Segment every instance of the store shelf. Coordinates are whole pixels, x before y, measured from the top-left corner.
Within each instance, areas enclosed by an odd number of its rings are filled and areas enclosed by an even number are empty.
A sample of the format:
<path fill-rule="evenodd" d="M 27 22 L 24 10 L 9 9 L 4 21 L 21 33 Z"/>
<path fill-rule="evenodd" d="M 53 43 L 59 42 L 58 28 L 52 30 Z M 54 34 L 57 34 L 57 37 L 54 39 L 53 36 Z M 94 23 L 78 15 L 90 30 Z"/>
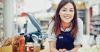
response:
<path fill-rule="evenodd" d="M 100 15 L 95 16 L 91 17 L 90 25 L 91 27 L 90 26 L 91 29 L 90 34 L 92 34 L 96 35 L 100 34 Z"/>
<path fill-rule="evenodd" d="M 1 44 L 5 36 L 4 37 L 4 32 L 3 19 L 3 3 L 0 2 L 0 42 Z"/>
<path fill-rule="evenodd" d="M 77 12 L 77 17 L 81 18 L 83 22 L 83 24 L 84 34 L 86 34 L 86 9 L 78 9 Z"/>

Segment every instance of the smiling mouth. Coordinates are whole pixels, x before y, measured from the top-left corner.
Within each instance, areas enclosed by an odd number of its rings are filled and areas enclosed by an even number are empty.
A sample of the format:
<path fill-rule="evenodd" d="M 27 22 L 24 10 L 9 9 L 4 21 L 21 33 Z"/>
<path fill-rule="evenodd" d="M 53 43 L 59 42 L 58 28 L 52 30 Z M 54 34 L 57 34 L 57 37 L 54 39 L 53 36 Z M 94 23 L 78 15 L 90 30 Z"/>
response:
<path fill-rule="evenodd" d="M 70 17 L 68 16 L 63 16 L 65 17 L 63 18 L 70 19 Z"/>

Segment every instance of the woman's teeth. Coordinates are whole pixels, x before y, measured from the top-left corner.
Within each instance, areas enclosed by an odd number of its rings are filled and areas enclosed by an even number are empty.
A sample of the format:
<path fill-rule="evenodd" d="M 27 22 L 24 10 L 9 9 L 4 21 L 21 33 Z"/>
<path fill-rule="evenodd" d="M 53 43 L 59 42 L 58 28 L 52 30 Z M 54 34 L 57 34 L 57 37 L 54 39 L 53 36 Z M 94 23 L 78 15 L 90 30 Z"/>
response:
<path fill-rule="evenodd" d="M 64 17 L 64 18 L 68 18 L 67 19 L 71 17 L 65 16 Z"/>

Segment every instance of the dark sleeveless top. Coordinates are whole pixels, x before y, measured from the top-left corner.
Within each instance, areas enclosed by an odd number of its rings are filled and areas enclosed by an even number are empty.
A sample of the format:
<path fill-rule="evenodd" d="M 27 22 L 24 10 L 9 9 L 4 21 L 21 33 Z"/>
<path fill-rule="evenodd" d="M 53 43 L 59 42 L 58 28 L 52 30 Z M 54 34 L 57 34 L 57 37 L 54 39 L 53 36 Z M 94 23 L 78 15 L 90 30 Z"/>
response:
<path fill-rule="evenodd" d="M 56 48 L 57 50 L 65 48 L 64 49 L 70 50 L 74 48 L 74 39 L 71 35 L 70 31 L 66 32 L 61 32 L 61 33 L 58 37 L 57 35 Z"/>

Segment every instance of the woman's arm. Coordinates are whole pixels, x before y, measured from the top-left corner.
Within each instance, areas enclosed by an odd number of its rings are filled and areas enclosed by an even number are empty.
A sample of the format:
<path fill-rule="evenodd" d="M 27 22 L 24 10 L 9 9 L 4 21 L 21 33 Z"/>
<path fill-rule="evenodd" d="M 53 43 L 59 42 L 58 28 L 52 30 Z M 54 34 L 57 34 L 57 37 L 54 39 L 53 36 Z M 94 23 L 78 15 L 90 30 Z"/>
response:
<path fill-rule="evenodd" d="M 50 52 L 59 52 L 56 48 L 56 41 L 49 41 L 49 44 Z"/>
<path fill-rule="evenodd" d="M 81 47 L 82 43 L 83 31 L 83 22 L 79 17 L 78 19 L 78 30 L 77 35 L 75 39 L 74 44 L 75 45 L 73 49 L 68 52 L 77 52 L 80 47 Z"/>
<path fill-rule="evenodd" d="M 48 39 L 50 52 L 58 52 L 58 50 L 56 48 L 56 36 L 52 31 L 54 25 L 54 21 L 50 21 L 47 33 L 48 35 Z"/>
<path fill-rule="evenodd" d="M 75 47 L 71 50 L 68 51 L 70 52 L 77 52 L 78 50 L 81 46 L 82 45 L 75 45 Z"/>

